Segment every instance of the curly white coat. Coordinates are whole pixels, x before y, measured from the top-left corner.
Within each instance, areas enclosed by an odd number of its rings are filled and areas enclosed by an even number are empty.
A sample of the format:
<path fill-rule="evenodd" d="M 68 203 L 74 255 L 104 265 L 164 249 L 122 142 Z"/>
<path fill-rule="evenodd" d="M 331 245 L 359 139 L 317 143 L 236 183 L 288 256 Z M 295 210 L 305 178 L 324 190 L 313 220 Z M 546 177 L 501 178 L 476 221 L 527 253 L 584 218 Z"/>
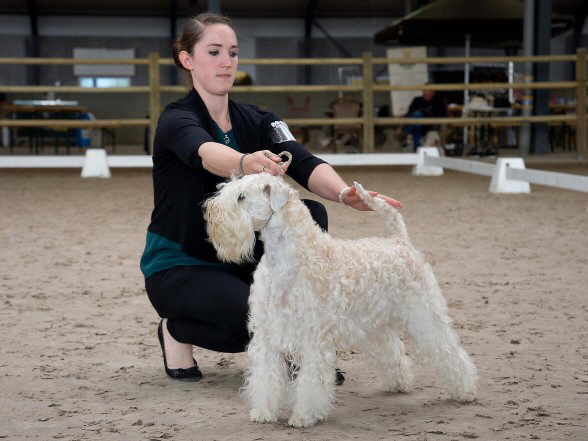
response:
<path fill-rule="evenodd" d="M 247 350 L 252 363 L 247 370 L 244 391 L 251 406 L 250 419 L 259 422 L 276 422 L 282 409 L 288 404 L 292 410 L 288 425 L 305 428 L 327 418 L 332 406 L 336 350 L 352 348 L 361 351 L 376 364 L 385 390 L 392 392 L 409 392 L 412 387 L 411 363 L 397 334 L 396 328 L 410 336 L 421 355 L 435 368 L 450 398 L 465 402 L 475 400 L 476 367 L 460 344 L 458 335 L 452 330 L 446 304 L 431 268 L 409 241 L 404 222 L 397 211 L 382 200 L 369 195 L 359 184 L 355 184 L 363 200 L 373 209 L 383 215 L 392 232 L 391 237 L 344 240 L 331 237 L 314 223 L 306 206 L 299 200 L 297 192 L 282 179 L 263 173 L 234 179 L 220 187 L 220 191 L 205 203 L 208 234 L 221 259 L 232 263 L 251 259 L 256 231 L 260 231 L 265 250 L 255 272 L 249 300 L 250 309 L 249 328 L 253 336 Z M 285 358 L 288 354 L 301 369 L 291 382 Z"/>

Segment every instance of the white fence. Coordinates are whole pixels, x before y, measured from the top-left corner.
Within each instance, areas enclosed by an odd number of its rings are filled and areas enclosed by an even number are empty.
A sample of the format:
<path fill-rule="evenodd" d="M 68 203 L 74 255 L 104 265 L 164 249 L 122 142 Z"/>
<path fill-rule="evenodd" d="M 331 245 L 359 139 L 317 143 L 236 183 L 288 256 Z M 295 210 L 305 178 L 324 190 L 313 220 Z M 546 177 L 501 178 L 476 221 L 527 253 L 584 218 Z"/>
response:
<path fill-rule="evenodd" d="M 569 190 L 573 190 L 583 192 L 588 192 L 588 177 L 584 176 L 545 171 L 529 169 L 521 169 L 509 167 L 508 166 L 506 175 L 508 179 L 520 180 L 535 184 L 550 186 Z"/>
<path fill-rule="evenodd" d="M 317 155 L 334 166 L 413 165 L 413 175 L 442 175 L 445 168 L 458 171 L 492 177 L 489 191 L 497 193 L 530 193 L 530 183 L 583 192 L 588 192 L 588 176 L 561 173 L 530 169 L 526 169 L 522 158 L 499 158 L 495 164 L 440 156 L 437 147 L 421 147 L 416 154 L 376 154 L 372 153 L 362 154 L 329 154 Z M 82 168 L 81 177 L 111 177 L 110 168 L 152 168 L 152 157 L 147 155 L 108 156 L 104 149 L 88 149 L 85 156 L 0 156 L 0 168 Z"/>
<path fill-rule="evenodd" d="M 110 168 L 145 168 L 152 167 L 152 157 L 148 155 L 133 155 L 107 156 L 106 151 L 102 149 L 87 149 L 85 156 L 0 156 L 0 168 L 82 168 L 81 177 L 96 177 L 107 178 L 111 177 Z"/>
<path fill-rule="evenodd" d="M 488 190 L 495 193 L 530 193 L 530 183 L 583 192 L 588 192 L 588 176 L 584 176 L 565 173 L 552 172 L 540 170 L 526 169 L 522 158 L 499 158 L 495 164 L 484 163 L 477 161 L 440 157 L 437 148 L 427 147 L 421 147 L 418 153 L 418 161 L 412 172 L 417 175 L 440 175 L 443 168 L 493 177 Z M 435 168 L 430 174 L 431 167 Z"/>

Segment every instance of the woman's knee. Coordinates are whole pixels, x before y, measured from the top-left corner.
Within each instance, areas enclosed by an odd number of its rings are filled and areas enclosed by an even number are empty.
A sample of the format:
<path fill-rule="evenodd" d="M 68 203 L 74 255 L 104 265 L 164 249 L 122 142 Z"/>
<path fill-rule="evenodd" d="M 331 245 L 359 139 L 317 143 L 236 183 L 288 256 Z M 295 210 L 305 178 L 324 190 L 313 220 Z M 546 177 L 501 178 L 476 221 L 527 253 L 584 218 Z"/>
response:
<path fill-rule="evenodd" d="M 250 340 L 250 336 L 247 327 L 247 323 L 238 323 L 233 326 L 230 326 L 227 332 L 228 338 L 229 340 L 226 347 L 224 352 L 237 353 L 244 352 Z"/>
<path fill-rule="evenodd" d="M 319 226 L 323 231 L 328 231 L 328 214 L 325 206 L 321 203 L 317 201 L 308 199 L 303 199 L 302 201 L 308 208 L 313 219 Z"/>

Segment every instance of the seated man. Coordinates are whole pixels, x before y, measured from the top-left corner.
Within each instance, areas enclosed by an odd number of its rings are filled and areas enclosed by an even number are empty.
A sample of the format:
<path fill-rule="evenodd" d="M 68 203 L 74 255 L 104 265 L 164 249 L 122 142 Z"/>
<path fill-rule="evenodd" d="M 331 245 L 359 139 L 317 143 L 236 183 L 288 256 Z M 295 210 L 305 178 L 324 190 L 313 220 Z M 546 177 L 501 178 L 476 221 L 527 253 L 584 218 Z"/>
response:
<path fill-rule="evenodd" d="M 422 96 L 413 98 L 405 117 L 412 117 L 416 118 L 423 117 L 447 117 L 447 105 L 445 99 L 436 95 L 434 90 L 424 90 Z M 439 125 L 429 125 L 409 124 L 404 127 L 403 131 L 405 135 L 412 135 L 413 146 L 414 152 L 420 145 L 421 137 L 425 135 L 427 131 L 439 129 Z"/>

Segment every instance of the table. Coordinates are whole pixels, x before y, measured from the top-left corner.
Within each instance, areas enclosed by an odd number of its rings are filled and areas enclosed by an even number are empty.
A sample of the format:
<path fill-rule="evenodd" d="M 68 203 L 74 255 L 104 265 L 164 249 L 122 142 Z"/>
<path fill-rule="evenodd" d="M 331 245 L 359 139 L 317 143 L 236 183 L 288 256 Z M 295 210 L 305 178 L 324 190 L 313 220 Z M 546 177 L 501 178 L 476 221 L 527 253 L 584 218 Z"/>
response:
<path fill-rule="evenodd" d="M 483 122 L 488 118 L 502 116 L 513 116 L 518 112 L 512 107 L 495 107 L 484 105 L 469 107 L 451 103 L 448 107 L 449 115 L 455 117 L 470 117 L 479 118 L 482 123 L 463 126 L 465 142 L 463 152 L 464 156 L 468 153 L 467 145 L 471 146 L 470 154 L 495 155 L 500 146 L 513 147 L 517 145 L 517 131 L 513 126 L 501 123 Z"/>
<path fill-rule="evenodd" d="M 568 151 L 574 151 L 576 148 L 576 124 L 573 122 L 567 122 L 549 122 L 549 138 L 550 148 L 552 152 L 557 150 Z M 577 112 L 577 106 L 574 104 L 551 102 L 549 106 L 551 114 L 558 115 L 572 114 Z"/>
<path fill-rule="evenodd" d="M 87 107 L 79 105 L 78 101 L 48 100 L 16 100 L 8 104 L 3 104 L 0 109 L 1 117 L 17 119 L 78 119 L 88 112 Z M 60 140 L 64 140 L 68 155 L 70 147 L 78 144 L 77 139 L 78 129 L 72 129 L 56 127 L 50 128 L 36 127 L 19 129 L 28 138 L 29 146 L 29 150 L 38 154 L 43 147 L 43 142 L 45 137 L 53 138 L 54 144 L 55 152 L 57 154 Z M 18 130 L 13 129 L 8 141 L 11 149 L 18 141 Z"/>
<path fill-rule="evenodd" d="M 487 123 L 474 126 L 472 132 L 474 149 L 480 154 L 493 155 L 497 154 L 498 146 L 510 144 L 509 138 L 516 138 L 509 126 L 506 126 L 506 131 L 500 131 L 500 126 L 492 123 Z M 473 117 L 477 117 L 481 119 L 502 116 L 513 116 L 514 110 L 510 108 L 502 108 L 488 107 L 486 108 L 480 108 L 470 109 L 466 112 Z M 503 138 L 501 143 L 501 137 Z"/>

